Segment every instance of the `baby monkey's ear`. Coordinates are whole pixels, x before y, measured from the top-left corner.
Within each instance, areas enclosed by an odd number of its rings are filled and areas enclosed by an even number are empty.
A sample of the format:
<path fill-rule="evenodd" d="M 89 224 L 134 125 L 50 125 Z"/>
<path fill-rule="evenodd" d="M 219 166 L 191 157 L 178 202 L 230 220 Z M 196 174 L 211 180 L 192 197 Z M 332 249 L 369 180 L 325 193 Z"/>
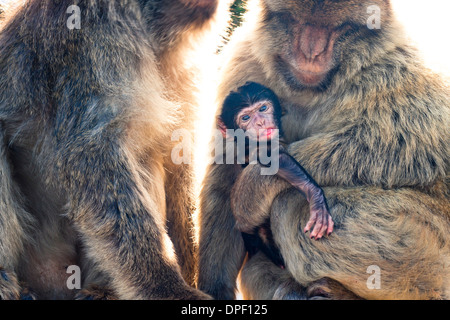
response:
<path fill-rule="evenodd" d="M 218 116 L 217 119 L 217 124 L 218 128 L 221 132 L 223 137 L 226 138 L 227 136 L 227 132 L 226 134 L 227 128 L 225 124 L 220 116 Z"/>

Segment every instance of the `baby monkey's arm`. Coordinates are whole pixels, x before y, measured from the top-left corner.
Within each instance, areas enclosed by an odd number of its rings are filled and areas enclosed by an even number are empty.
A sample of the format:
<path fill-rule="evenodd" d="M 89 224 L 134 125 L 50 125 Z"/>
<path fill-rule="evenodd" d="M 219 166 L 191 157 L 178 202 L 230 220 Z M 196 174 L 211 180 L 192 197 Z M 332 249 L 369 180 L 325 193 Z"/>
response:
<path fill-rule="evenodd" d="M 287 181 L 305 196 L 310 205 L 310 218 L 304 230 L 305 233 L 309 231 L 314 227 L 310 235 L 311 238 L 320 239 L 325 235 L 329 235 L 332 233 L 334 225 L 332 218 L 329 212 L 326 200 L 323 191 L 314 180 L 298 162 L 284 150 L 280 148 L 279 163 L 279 170 L 277 175 Z"/>

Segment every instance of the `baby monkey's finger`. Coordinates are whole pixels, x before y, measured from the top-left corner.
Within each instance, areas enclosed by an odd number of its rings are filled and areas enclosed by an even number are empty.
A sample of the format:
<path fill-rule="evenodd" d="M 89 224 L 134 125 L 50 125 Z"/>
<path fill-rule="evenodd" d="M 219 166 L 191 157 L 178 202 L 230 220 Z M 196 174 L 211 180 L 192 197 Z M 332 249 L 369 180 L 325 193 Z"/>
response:
<path fill-rule="evenodd" d="M 317 220 L 313 230 L 311 233 L 310 238 L 312 239 L 318 237 L 323 228 L 324 224 L 326 224 L 326 220 L 323 219 L 323 214 L 319 214 L 321 213 L 317 214 Z"/>
<path fill-rule="evenodd" d="M 327 221 L 327 220 L 324 216 L 324 220 L 327 222 L 324 222 L 322 228 L 321 228 L 319 233 L 317 237 L 316 236 L 316 240 L 318 240 L 325 236 L 327 233 L 328 228 Z"/>
<path fill-rule="evenodd" d="M 328 227 L 327 234 L 328 236 L 333 232 L 334 228 L 334 222 L 331 216 L 331 215 L 328 214 Z"/>
<path fill-rule="evenodd" d="M 310 218 L 308 222 L 307 223 L 306 227 L 304 229 L 304 233 L 306 233 L 311 230 L 312 226 L 313 227 L 317 220 L 317 213 L 316 215 L 315 211 L 311 211 Z"/>
<path fill-rule="evenodd" d="M 318 240 L 322 238 L 326 233 L 328 229 L 328 215 L 323 212 L 320 215 L 322 223 L 321 222 L 321 227 L 319 232 L 316 238 L 316 240 Z"/>

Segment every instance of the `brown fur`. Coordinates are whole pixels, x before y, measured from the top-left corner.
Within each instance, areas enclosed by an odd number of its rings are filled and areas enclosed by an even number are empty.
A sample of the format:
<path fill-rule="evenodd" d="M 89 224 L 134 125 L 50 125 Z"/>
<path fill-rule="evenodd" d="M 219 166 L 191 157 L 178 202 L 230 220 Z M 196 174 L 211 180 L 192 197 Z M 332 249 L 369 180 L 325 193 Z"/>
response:
<path fill-rule="evenodd" d="M 8 277 L 0 278 L 0 299 L 19 298 L 18 293 L 29 287 L 39 299 L 72 299 L 78 292 L 67 289 L 65 267 L 75 264 L 81 267 L 83 289 L 76 298 L 165 299 L 202 299 L 210 297 L 189 286 L 194 284 L 195 255 L 192 218 L 192 168 L 188 166 L 174 166 L 170 156 L 172 130 L 179 128 L 192 130 L 195 111 L 193 74 L 195 70 L 186 62 L 197 36 L 208 29 L 218 2 L 189 0 L 163 1 L 106 0 L 68 1 L 33 0 L 28 2 L 9 20 L 0 33 L 0 256 L 0 264 Z M 70 30 L 65 26 L 69 15 L 65 12 L 70 5 L 79 5 L 82 14 L 81 30 Z"/>
<path fill-rule="evenodd" d="M 366 299 L 430 299 L 449 298 L 450 260 L 450 205 L 448 189 L 449 152 L 450 93 L 441 80 L 422 66 L 414 49 L 407 44 L 391 10 L 389 1 L 317 1 L 313 0 L 261 2 L 258 21 L 232 45 L 219 92 L 219 101 L 246 81 L 258 81 L 275 91 L 286 110 L 283 127 L 290 152 L 324 189 L 335 224 L 335 231 L 328 240 L 312 241 L 301 231 L 308 216 L 306 201 L 294 190 L 273 181 L 274 177 L 261 177 L 259 167 L 248 166 L 234 188 L 255 188 L 242 195 L 241 208 L 257 216 L 270 216 L 275 242 L 279 245 L 289 273 L 310 293 L 319 280 L 323 291 L 330 297 L 338 298 L 349 290 L 355 295 Z M 240 243 L 240 239 L 221 229 L 221 225 L 233 225 L 228 191 L 221 193 L 229 184 L 232 168 L 225 165 L 211 165 L 202 192 L 200 254 L 200 288 L 216 297 L 232 298 L 236 271 L 233 267 L 237 260 L 233 260 L 222 266 L 216 263 L 232 243 Z M 301 26 L 305 24 L 334 27 L 348 21 L 352 27 L 336 43 L 334 61 L 338 68 L 324 87 L 311 89 L 286 80 L 276 63 L 280 54 L 289 54 L 295 38 L 296 25 L 284 16 L 283 20 L 276 13 L 289 12 Z M 273 299 L 273 291 L 263 284 L 267 266 L 251 259 L 243 269 L 242 280 L 247 298 Z M 382 14 L 381 30 L 370 30 L 364 25 L 369 16 L 365 11 L 371 3 L 380 6 Z M 381 290 L 368 290 L 366 283 L 369 276 L 366 271 L 371 264 L 381 267 Z M 269 285 L 276 288 L 286 282 L 284 275 Z M 227 258 L 240 257 L 237 252 Z M 268 195 L 264 200 L 258 195 Z"/>

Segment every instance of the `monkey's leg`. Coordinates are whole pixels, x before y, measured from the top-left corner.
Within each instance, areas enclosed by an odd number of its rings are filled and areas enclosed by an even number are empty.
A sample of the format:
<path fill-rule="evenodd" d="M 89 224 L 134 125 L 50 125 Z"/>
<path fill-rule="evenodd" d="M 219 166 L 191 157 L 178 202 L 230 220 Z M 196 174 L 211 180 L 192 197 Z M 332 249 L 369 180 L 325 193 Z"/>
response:
<path fill-rule="evenodd" d="M 250 173 L 244 176 L 241 169 L 237 170 L 234 165 L 210 165 L 201 195 L 200 214 L 199 219 L 201 224 L 200 228 L 199 267 L 198 284 L 200 289 L 212 295 L 217 299 L 235 299 L 236 279 L 246 254 L 241 232 L 253 233 L 255 227 L 264 223 L 270 215 L 270 208 L 274 197 L 282 190 L 291 187 L 285 180 L 277 176 L 260 176 L 261 166 L 250 165 L 243 171 Z M 257 203 L 251 199 L 258 199 Z"/>
<path fill-rule="evenodd" d="M 240 279 L 241 289 L 244 299 L 249 300 L 306 300 L 306 290 L 296 282 L 288 272 L 271 262 L 263 253 L 259 252 L 245 263 L 239 278 Z"/>
<path fill-rule="evenodd" d="M 240 231 L 235 228 L 235 220 L 232 213 L 230 203 L 230 192 L 238 172 L 234 171 L 233 165 L 212 165 L 209 169 L 203 188 L 200 207 L 201 207 L 199 220 L 200 224 L 199 261 L 198 288 L 212 295 L 215 299 L 230 300 L 235 299 L 236 283 L 237 277 L 245 257 L 245 251 L 244 242 Z"/>
<path fill-rule="evenodd" d="M 445 282 L 450 275 L 447 263 L 450 255 L 449 245 L 445 240 L 450 231 L 448 201 L 440 196 L 433 196 L 410 189 L 386 190 L 375 188 L 337 188 L 324 188 L 332 215 L 336 223 L 336 233 L 319 241 L 311 240 L 301 230 L 307 220 L 308 204 L 291 189 L 281 194 L 274 201 L 271 214 L 271 225 L 275 241 L 282 253 L 287 269 L 300 284 L 314 290 L 312 284 L 324 278 L 329 278 L 336 281 L 359 297 L 366 299 L 439 299 L 445 296 Z M 327 289 L 330 296 L 337 298 L 340 289 L 332 284 L 316 284 Z"/>
<path fill-rule="evenodd" d="M 287 189 L 293 188 L 291 184 L 277 175 L 261 175 L 261 165 L 248 165 L 237 178 L 232 188 L 231 195 L 231 206 L 236 222 L 236 227 L 240 232 L 253 233 L 255 228 L 265 223 L 270 216 L 270 212 L 273 200 L 279 193 Z"/>
<path fill-rule="evenodd" d="M 195 236 L 195 228 L 192 215 L 194 210 L 193 181 L 193 175 L 191 166 L 186 164 L 176 165 L 169 159 L 169 163 L 166 166 L 167 170 L 165 187 L 166 197 L 166 210 L 168 233 L 172 240 L 181 270 L 183 276 L 190 286 L 195 286 L 196 254 L 196 247 L 194 246 Z"/>
<path fill-rule="evenodd" d="M 298 283 L 287 270 L 283 270 L 268 259 L 264 254 L 260 252 L 247 261 L 241 272 L 240 277 L 241 290 L 245 299 L 252 300 L 348 300 L 359 300 L 362 299 L 338 282 L 329 278 L 323 278 L 309 284 L 307 288 Z"/>
<path fill-rule="evenodd" d="M 100 270 L 110 276 L 113 288 L 121 299 L 197 299 L 208 298 L 204 294 L 188 286 L 182 277 L 172 250 L 172 245 L 165 231 L 164 215 L 158 202 L 159 195 L 146 191 L 142 176 L 146 176 L 150 179 L 160 180 L 159 172 L 150 171 L 141 165 L 127 147 L 127 141 L 114 126 L 106 126 L 103 130 L 96 128 L 95 132 L 71 133 L 67 135 L 68 139 L 62 144 L 71 147 L 70 151 L 58 149 L 61 179 L 66 183 L 71 206 L 69 214 L 81 235 L 89 257 L 96 262 Z"/>
<path fill-rule="evenodd" d="M 33 225 L 33 219 L 29 213 L 24 209 L 24 202 L 19 189 L 13 179 L 11 166 L 8 154 L 7 143 L 4 133 L 1 121 L 0 123 L 0 300 L 7 300 L 20 299 L 22 291 L 16 273 L 19 267 L 19 260 L 27 240 L 27 226 Z"/>

